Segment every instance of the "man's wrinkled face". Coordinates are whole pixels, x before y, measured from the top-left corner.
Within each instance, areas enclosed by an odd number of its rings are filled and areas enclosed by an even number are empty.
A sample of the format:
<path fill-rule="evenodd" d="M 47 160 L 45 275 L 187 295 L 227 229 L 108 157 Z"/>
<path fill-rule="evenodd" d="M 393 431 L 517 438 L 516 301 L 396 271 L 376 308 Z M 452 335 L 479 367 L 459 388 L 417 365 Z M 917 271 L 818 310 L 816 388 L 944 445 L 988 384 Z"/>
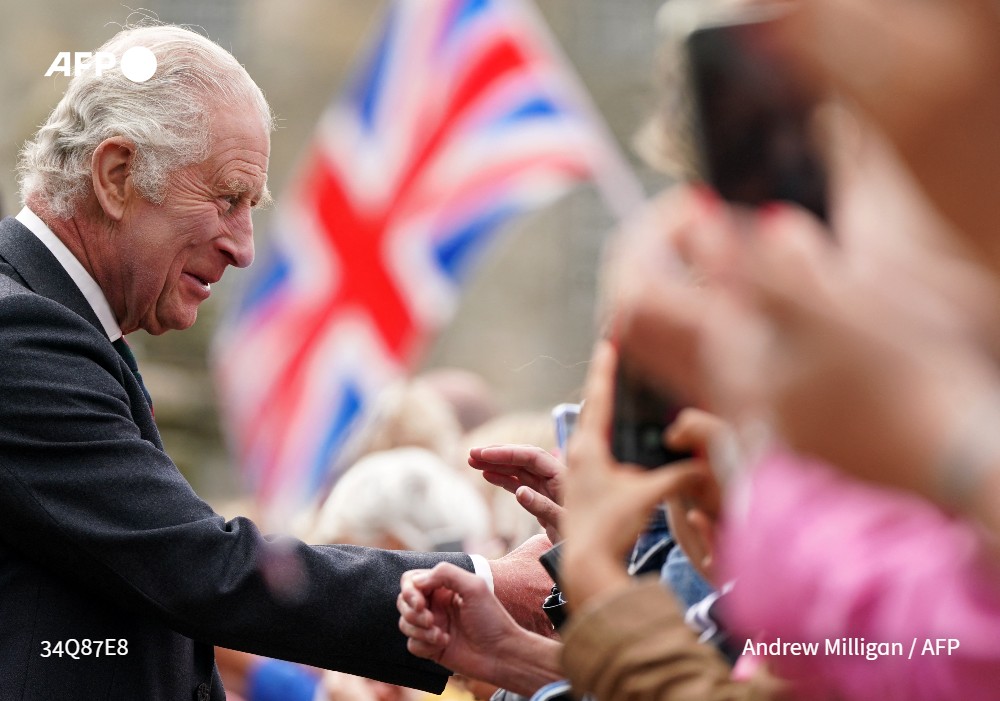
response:
<path fill-rule="evenodd" d="M 219 281 L 228 266 L 245 267 L 251 264 L 254 254 L 251 208 L 265 196 L 270 137 L 255 109 L 226 107 L 215 111 L 211 124 L 209 156 L 203 161 L 170 174 L 163 204 L 157 205 L 134 193 L 113 243 L 120 276 L 115 292 L 109 299 L 125 334 L 139 327 L 152 334 L 190 327 L 196 320 L 198 306 L 211 295 L 211 286 Z"/>

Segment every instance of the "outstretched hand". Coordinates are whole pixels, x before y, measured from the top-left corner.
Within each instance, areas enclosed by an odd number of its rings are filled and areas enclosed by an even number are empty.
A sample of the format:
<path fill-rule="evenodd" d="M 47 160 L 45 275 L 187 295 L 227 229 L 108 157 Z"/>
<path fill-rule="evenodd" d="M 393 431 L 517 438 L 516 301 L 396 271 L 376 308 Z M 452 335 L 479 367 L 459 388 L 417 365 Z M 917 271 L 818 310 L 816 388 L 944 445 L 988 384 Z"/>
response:
<path fill-rule="evenodd" d="M 485 480 L 514 494 L 519 504 L 527 511 L 536 517 L 552 543 L 560 540 L 559 527 L 562 511 L 562 497 L 566 466 L 547 451 L 537 446 L 508 444 L 471 448 L 468 463 L 473 468 L 482 471 Z"/>

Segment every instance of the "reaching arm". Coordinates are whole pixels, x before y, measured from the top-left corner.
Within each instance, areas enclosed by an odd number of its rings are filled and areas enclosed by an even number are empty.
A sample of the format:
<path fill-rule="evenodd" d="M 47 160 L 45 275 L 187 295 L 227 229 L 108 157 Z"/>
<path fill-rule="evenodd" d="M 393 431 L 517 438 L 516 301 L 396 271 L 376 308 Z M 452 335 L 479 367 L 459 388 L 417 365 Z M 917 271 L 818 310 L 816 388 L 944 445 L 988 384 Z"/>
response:
<path fill-rule="evenodd" d="M 565 476 L 566 466 L 554 456 L 540 447 L 529 445 L 502 444 L 471 449 L 468 464 L 481 472 L 487 481 L 512 493 L 523 508 L 537 518 L 552 543 L 560 540 L 559 525 L 562 514 L 563 483 Z"/>
<path fill-rule="evenodd" d="M 127 370 L 106 337 L 79 316 L 54 302 L 24 292 L 0 298 L 0 397 L 0 516 L 0 567 L 22 567 L 44 578 L 39 606 L 89 597 L 115 613 L 103 619 L 109 634 L 160 637 L 168 629 L 195 640 L 383 679 L 390 682 L 440 690 L 446 679 L 445 671 L 407 653 L 393 606 L 402 572 L 446 560 L 471 569 L 468 556 L 400 553 L 344 546 L 311 547 L 292 539 L 277 540 L 263 536 L 250 520 L 239 518 L 226 522 L 198 498 L 162 449 L 144 398 L 126 393 Z M 0 620 L 22 620 L 14 594 L 20 581 L 15 577 L 0 598 Z M 41 637 L 58 635 L 58 619 L 51 630 L 36 630 Z"/>

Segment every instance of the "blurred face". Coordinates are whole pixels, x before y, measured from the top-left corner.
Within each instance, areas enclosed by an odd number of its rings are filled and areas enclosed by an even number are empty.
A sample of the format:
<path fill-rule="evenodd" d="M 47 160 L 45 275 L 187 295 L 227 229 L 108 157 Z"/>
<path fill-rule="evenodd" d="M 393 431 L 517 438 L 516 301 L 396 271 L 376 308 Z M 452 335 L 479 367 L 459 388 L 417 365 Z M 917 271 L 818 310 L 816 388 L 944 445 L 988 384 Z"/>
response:
<path fill-rule="evenodd" d="M 189 327 L 195 322 L 199 305 L 211 295 L 211 286 L 219 281 L 228 266 L 249 267 L 254 256 L 251 208 L 264 196 L 269 153 L 269 135 L 254 109 L 217 109 L 211 124 L 210 151 L 206 160 L 171 173 L 163 204 L 152 203 L 130 190 L 127 212 L 109 240 L 109 249 L 102 258 L 110 261 L 111 285 L 102 285 L 125 334 L 140 327 L 152 334 Z"/>

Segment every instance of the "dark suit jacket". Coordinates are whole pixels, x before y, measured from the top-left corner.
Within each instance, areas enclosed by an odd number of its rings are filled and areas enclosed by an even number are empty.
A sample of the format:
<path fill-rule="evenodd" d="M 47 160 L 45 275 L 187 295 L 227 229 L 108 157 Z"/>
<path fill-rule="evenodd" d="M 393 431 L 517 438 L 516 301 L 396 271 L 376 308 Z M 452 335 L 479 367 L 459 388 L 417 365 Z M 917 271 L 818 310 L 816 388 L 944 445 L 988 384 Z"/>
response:
<path fill-rule="evenodd" d="M 344 546 L 309 546 L 290 540 L 279 547 L 245 518 L 226 522 L 199 499 L 164 452 L 151 412 L 136 380 L 112 346 L 83 295 L 43 244 L 15 219 L 0 221 L 0 699 L 162 701 L 224 699 L 211 648 L 216 644 L 438 692 L 444 685 L 446 670 L 406 653 L 394 604 L 401 572 L 447 560 L 471 570 L 472 562 L 466 555 L 402 553 Z M 127 654 L 91 655 L 42 655 L 66 639 L 101 640 L 125 641 Z"/>

